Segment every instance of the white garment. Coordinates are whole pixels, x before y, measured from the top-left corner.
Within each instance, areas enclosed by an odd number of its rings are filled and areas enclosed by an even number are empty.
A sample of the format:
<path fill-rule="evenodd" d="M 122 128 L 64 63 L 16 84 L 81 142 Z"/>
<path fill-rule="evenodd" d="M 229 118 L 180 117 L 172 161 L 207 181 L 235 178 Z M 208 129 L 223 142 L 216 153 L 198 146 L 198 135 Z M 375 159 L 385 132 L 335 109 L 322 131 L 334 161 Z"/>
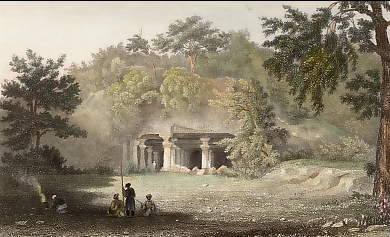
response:
<path fill-rule="evenodd" d="M 67 204 L 65 203 L 66 204 L 59 205 L 57 208 L 57 212 L 61 214 L 63 214 L 67 212 Z"/>

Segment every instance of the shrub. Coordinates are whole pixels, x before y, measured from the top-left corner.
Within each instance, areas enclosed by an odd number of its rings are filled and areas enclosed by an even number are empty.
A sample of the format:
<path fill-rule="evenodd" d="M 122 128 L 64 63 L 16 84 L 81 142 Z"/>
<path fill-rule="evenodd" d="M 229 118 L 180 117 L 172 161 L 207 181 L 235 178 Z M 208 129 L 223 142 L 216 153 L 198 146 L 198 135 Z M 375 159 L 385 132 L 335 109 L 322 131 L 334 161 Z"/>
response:
<path fill-rule="evenodd" d="M 314 153 L 312 149 L 297 149 L 299 150 L 289 149 L 291 150 L 287 150 L 283 156 L 281 156 L 281 161 L 286 161 L 298 159 L 305 159 L 312 158 L 314 155 Z"/>
<path fill-rule="evenodd" d="M 249 178 L 257 178 L 262 176 L 274 166 L 279 163 L 279 153 L 273 150 L 271 145 L 265 143 L 260 131 L 256 131 L 254 135 L 248 136 L 242 136 L 242 134 L 238 134 L 235 138 L 230 138 L 222 140 L 219 144 L 226 145 L 226 152 L 231 154 L 227 157 L 232 161 L 233 166 L 232 167 L 234 172 L 236 172 L 238 176 L 241 176 Z"/>
<path fill-rule="evenodd" d="M 334 160 L 357 161 L 366 161 L 370 159 L 374 150 L 365 142 L 360 138 L 355 136 L 353 137 L 342 137 L 338 143 L 333 143 L 329 144 L 321 145 L 317 152 L 317 156 L 322 159 L 329 160 Z"/>
<path fill-rule="evenodd" d="M 4 153 L 1 159 L 4 164 L 9 170 L 10 172 L 17 171 L 23 171 L 28 173 L 41 174 L 57 173 L 61 171 L 66 160 L 61 156 L 60 151 L 56 148 L 45 145 L 37 149 L 32 149 L 15 154 L 11 152 Z"/>

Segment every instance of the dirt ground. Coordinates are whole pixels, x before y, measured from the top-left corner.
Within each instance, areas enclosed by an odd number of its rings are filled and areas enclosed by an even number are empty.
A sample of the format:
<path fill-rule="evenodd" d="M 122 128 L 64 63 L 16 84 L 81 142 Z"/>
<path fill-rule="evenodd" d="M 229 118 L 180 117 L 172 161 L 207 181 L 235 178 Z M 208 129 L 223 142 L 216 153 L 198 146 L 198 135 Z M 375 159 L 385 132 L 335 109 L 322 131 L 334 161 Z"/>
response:
<path fill-rule="evenodd" d="M 167 173 L 159 173 L 124 177 L 124 183 L 131 182 L 136 192 L 138 201 L 144 201 L 146 193 L 151 193 L 159 209 L 159 215 L 154 217 L 116 218 L 107 216 L 106 212 L 113 194 L 120 191 L 121 183 L 120 177 L 89 175 L 55 176 L 39 177 L 43 192 L 49 197 L 53 194 L 64 197 L 69 205 L 69 213 L 60 215 L 45 209 L 40 202 L 38 195 L 31 192 L 26 185 L 3 181 L 3 190 L 0 194 L 0 237 L 7 236 L 225 236 L 368 236 L 389 236 L 389 232 L 363 233 L 348 233 L 349 227 L 331 228 L 320 227 L 329 220 L 337 221 L 346 218 L 357 218 L 362 213 L 369 212 L 367 203 L 361 200 L 353 199 L 346 195 L 331 196 L 326 194 L 326 190 L 306 191 L 282 182 L 253 181 L 217 176 L 197 176 Z M 25 225 L 17 225 L 16 221 L 27 221 Z"/>

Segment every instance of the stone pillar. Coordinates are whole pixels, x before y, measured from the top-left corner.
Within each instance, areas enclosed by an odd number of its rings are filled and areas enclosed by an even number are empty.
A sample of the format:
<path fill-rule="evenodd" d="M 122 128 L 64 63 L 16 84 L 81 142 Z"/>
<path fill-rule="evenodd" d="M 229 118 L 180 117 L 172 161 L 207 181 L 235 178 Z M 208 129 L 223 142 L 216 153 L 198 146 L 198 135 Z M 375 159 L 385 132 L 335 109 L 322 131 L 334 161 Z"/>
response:
<path fill-rule="evenodd" d="M 214 152 L 212 149 L 209 149 L 209 155 L 210 167 L 215 167 Z"/>
<path fill-rule="evenodd" d="M 140 141 L 140 146 L 139 144 L 140 152 L 140 163 L 139 168 L 140 170 L 144 170 L 146 169 L 145 154 L 146 145 L 143 143 L 146 141 Z"/>
<path fill-rule="evenodd" d="M 180 167 L 184 167 L 185 165 L 185 151 L 182 149 L 180 149 Z"/>
<path fill-rule="evenodd" d="M 153 156 L 153 148 L 150 146 L 148 146 L 146 150 L 147 152 L 147 156 L 146 160 L 147 164 L 147 169 L 151 171 L 153 171 L 152 158 L 153 160 L 152 154 Z"/>
<path fill-rule="evenodd" d="M 178 166 L 179 160 L 179 149 L 180 149 L 175 143 L 179 139 L 175 138 L 171 138 L 172 143 L 171 156 L 171 167 L 174 166 Z"/>
<path fill-rule="evenodd" d="M 133 166 L 135 170 L 138 170 L 140 166 L 139 167 L 139 163 L 138 150 L 139 142 L 138 140 L 134 140 L 133 145 L 132 156 L 132 160 Z"/>
<path fill-rule="evenodd" d="M 168 137 L 165 137 L 163 143 L 164 152 L 163 159 L 163 166 L 162 170 L 164 171 L 168 171 L 170 169 L 171 165 L 171 156 L 172 146 L 172 142 L 170 142 Z"/>
<path fill-rule="evenodd" d="M 185 160 L 184 158 L 185 162 L 184 163 L 187 168 L 189 167 L 190 163 L 190 156 L 191 152 L 186 150 L 184 154 Z"/>
<path fill-rule="evenodd" d="M 210 147 L 208 141 L 209 143 L 210 138 L 201 138 L 202 145 L 200 147 L 202 150 L 202 167 L 200 168 L 205 169 L 210 168 L 210 160 L 209 153 Z"/>

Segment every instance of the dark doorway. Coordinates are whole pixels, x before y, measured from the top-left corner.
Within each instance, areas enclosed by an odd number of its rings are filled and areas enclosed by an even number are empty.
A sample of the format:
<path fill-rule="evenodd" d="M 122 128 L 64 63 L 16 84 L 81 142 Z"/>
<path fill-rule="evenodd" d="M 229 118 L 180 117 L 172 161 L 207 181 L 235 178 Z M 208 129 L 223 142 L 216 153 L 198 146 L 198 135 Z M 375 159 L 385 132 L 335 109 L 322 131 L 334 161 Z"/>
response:
<path fill-rule="evenodd" d="M 189 166 L 188 168 L 191 169 L 195 168 L 193 167 L 198 167 L 200 169 L 202 166 L 202 157 L 201 150 L 195 150 L 191 152 Z"/>
<path fill-rule="evenodd" d="M 229 167 L 233 166 L 232 165 L 231 161 L 229 159 L 228 160 L 225 152 L 221 150 L 215 150 L 214 153 L 214 162 L 213 166 L 218 169 L 219 167 L 223 165 Z"/>

